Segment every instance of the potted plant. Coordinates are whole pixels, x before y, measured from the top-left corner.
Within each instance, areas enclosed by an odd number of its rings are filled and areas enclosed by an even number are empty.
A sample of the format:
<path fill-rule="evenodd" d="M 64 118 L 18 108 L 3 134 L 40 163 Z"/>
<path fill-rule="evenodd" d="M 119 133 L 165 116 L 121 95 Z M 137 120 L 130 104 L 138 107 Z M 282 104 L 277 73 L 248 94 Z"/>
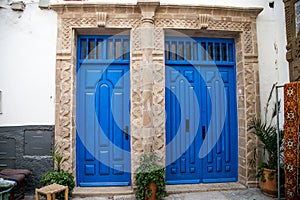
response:
<path fill-rule="evenodd" d="M 60 152 L 58 151 L 56 147 L 55 146 L 54 158 L 56 169 L 48 172 L 47 173 L 42 175 L 42 177 L 41 181 L 43 185 L 43 186 L 50 185 L 54 183 L 60 184 L 61 185 L 68 186 L 69 191 L 68 196 L 70 196 L 72 195 L 72 191 L 75 186 L 74 177 L 72 174 L 72 173 L 65 171 L 61 169 L 61 166 L 64 161 L 64 159 Z M 59 200 L 63 200 L 64 199 L 64 195 L 63 192 L 57 195 L 57 197 Z"/>
<path fill-rule="evenodd" d="M 144 153 L 140 158 L 140 164 L 138 168 L 136 169 L 135 173 L 136 187 L 137 185 L 136 198 L 138 200 L 151 200 L 160 199 L 166 195 L 165 187 L 166 183 L 165 176 L 165 167 L 162 166 L 158 164 L 161 161 L 155 153 L 156 152 L 151 152 L 149 153 Z"/>
<path fill-rule="evenodd" d="M 264 120 L 257 118 L 253 118 L 250 122 L 248 128 L 249 131 L 257 136 L 262 146 L 263 152 L 263 161 L 259 164 L 258 169 L 257 177 L 259 177 L 259 185 L 263 193 L 270 196 L 277 196 L 277 190 L 278 192 L 277 183 L 277 173 L 278 165 L 277 142 L 277 130 L 276 125 L 273 121 L 277 115 L 276 109 L 276 102 L 273 109 L 271 115 L 268 114 L 270 103 L 274 89 L 277 84 L 274 84 L 269 95 L 265 108 L 264 112 L 265 112 Z M 281 150 L 283 134 L 283 130 L 280 130 L 279 133 L 281 139 L 279 145 Z M 254 148 L 254 161 L 251 162 L 256 162 L 256 148 Z M 280 102 L 281 101 L 277 102 L 278 108 L 280 108 Z"/>

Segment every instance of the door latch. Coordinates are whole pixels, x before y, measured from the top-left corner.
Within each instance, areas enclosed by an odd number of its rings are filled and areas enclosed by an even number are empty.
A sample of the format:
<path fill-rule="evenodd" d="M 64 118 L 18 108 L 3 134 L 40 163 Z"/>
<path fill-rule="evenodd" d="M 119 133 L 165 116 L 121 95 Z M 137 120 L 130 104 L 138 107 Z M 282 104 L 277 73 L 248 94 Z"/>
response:
<path fill-rule="evenodd" d="M 186 119 L 186 132 L 190 132 L 190 124 L 189 119 Z"/>
<path fill-rule="evenodd" d="M 130 139 L 129 138 L 128 131 L 128 126 L 125 126 L 125 128 L 123 128 L 123 132 L 125 135 L 126 140 Z"/>
<path fill-rule="evenodd" d="M 202 139 L 204 140 L 206 136 L 206 131 L 205 126 L 202 126 Z"/>

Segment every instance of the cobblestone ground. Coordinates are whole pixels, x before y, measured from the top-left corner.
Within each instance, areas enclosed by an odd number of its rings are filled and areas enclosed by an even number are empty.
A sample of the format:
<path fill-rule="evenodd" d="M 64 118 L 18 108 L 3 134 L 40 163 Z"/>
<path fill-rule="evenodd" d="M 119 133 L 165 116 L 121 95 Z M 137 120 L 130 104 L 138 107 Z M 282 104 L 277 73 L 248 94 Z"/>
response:
<path fill-rule="evenodd" d="M 234 200 L 273 200 L 278 198 L 272 198 L 265 195 L 261 193 L 262 192 L 258 189 L 251 188 L 251 189 L 244 190 L 232 191 L 227 191 L 221 192 L 227 199 Z"/>
<path fill-rule="evenodd" d="M 275 200 L 275 198 L 273 198 L 266 196 L 261 193 L 259 189 L 255 189 L 253 188 L 251 189 L 244 190 L 224 191 L 202 192 L 188 193 L 176 194 L 168 195 L 170 196 L 164 198 L 164 200 Z M 135 200 L 134 195 L 129 195 L 125 196 L 105 197 L 99 197 L 79 198 L 74 198 L 71 200 Z"/>
<path fill-rule="evenodd" d="M 235 190 L 233 191 L 207 192 L 190 193 L 178 194 L 170 195 L 164 199 L 169 200 L 274 200 L 274 198 L 268 197 L 262 194 L 259 189 L 248 189 L 246 190 Z"/>

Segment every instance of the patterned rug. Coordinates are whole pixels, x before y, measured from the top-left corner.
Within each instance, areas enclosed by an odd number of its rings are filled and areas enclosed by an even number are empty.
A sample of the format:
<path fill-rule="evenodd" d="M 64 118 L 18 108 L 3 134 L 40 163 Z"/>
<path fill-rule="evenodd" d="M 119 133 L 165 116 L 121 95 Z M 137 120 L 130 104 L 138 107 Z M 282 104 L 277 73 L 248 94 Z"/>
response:
<path fill-rule="evenodd" d="M 300 117 L 300 99 L 298 100 L 300 97 L 300 82 L 292 82 L 294 83 L 289 83 L 284 86 L 284 146 L 284 159 L 285 181 L 285 195 L 287 200 L 295 200 L 300 199 L 298 194 L 298 190 L 299 186 L 298 179 L 299 154 L 298 145 L 298 137 L 300 120 L 299 115 Z"/>

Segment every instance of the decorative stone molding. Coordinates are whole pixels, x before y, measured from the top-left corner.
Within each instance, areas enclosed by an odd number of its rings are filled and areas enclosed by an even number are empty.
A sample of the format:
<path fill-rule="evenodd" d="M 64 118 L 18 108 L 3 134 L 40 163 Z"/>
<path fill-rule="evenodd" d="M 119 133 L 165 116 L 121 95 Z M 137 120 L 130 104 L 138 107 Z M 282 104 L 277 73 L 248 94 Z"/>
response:
<path fill-rule="evenodd" d="M 136 28 L 140 26 L 141 22 L 140 18 L 137 17 L 129 19 L 127 18 L 117 18 L 118 16 L 114 17 L 116 18 L 108 18 L 106 25 L 106 28 Z"/>
<path fill-rule="evenodd" d="M 251 28 L 251 22 L 245 21 L 247 22 L 242 22 L 226 21 L 210 19 L 209 16 L 206 16 L 207 19 L 206 19 L 208 24 L 201 24 L 200 22 L 200 18 L 199 21 L 196 17 L 192 16 L 188 18 L 175 18 L 177 17 L 171 18 L 156 18 L 154 23 L 156 27 L 172 28 L 187 29 L 193 29 L 204 28 L 208 30 L 231 31 L 241 32 L 243 34 L 243 38 L 245 46 L 245 53 L 250 54 L 254 52 L 253 45 L 253 41 L 252 34 L 253 30 Z"/>
<path fill-rule="evenodd" d="M 96 13 L 97 17 L 97 26 L 100 27 L 105 27 L 106 23 L 107 13 L 105 12 L 98 12 Z"/>
<path fill-rule="evenodd" d="M 287 48 L 286 58 L 289 63 L 289 68 L 290 80 L 291 82 L 300 80 L 300 57 L 299 46 L 300 36 L 299 31 L 297 34 L 296 32 L 295 11 L 295 6 L 294 8 L 295 3 L 299 0 L 284 0 L 285 8 L 285 13 L 286 31 L 287 43 L 286 50 Z"/>
<path fill-rule="evenodd" d="M 70 107 L 70 104 L 72 104 L 71 99 L 72 94 L 71 91 L 71 77 L 72 66 L 69 61 L 57 60 L 57 79 L 59 80 L 59 84 L 57 86 L 57 95 L 59 95 L 57 98 L 56 109 L 57 114 L 56 117 L 56 122 L 55 126 L 57 127 L 55 130 L 55 143 L 65 160 L 62 167 L 66 170 L 71 171 L 72 167 L 71 150 L 71 139 L 70 141 L 72 130 L 72 122 L 71 124 L 72 115 Z"/>
<path fill-rule="evenodd" d="M 145 25 L 149 25 L 153 24 L 154 20 L 155 11 L 156 9 L 159 5 L 160 4 L 159 1 L 155 0 L 154 1 L 144 0 L 138 0 L 137 6 L 138 5 L 141 9 L 142 19 L 142 23 Z"/>
<path fill-rule="evenodd" d="M 61 49 L 57 51 L 59 51 L 62 53 L 66 53 L 70 54 L 71 52 L 71 43 L 73 42 L 74 38 L 72 30 L 76 27 L 77 28 L 86 27 L 93 28 L 97 27 L 97 19 L 95 16 L 94 18 L 88 17 L 83 17 L 81 18 L 62 18 L 62 30 L 63 38 L 61 41 Z"/>
<path fill-rule="evenodd" d="M 211 16 L 207 14 L 199 14 L 199 28 L 202 29 L 207 29 L 209 24 L 209 19 L 210 21 Z"/>

